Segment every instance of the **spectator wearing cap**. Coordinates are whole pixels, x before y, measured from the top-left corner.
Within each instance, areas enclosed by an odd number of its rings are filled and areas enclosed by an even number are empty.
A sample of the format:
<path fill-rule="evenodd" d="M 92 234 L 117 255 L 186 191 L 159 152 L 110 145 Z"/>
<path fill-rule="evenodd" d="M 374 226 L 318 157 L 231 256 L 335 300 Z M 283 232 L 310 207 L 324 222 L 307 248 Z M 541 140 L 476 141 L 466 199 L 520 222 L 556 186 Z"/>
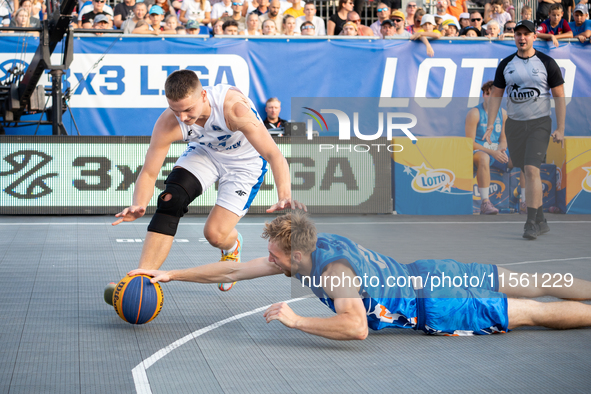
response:
<path fill-rule="evenodd" d="M 438 0 L 436 4 L 436 11 L 437 11 L 434 17 L 440 17 L 442 22 L 449 19 L 453 20 L 456 24 L 459 24 L 458 19 L 454 16 L 450 14 L 447 12 L 448 6 L 449 4 L 447 0 Z"/>
<path fill-rule="evenodd" d="M 180 10 L 179 18 L 182 23 L 186 23 L 190 20 L 195 20 L 201 24 L 206 25 L 210 23 L 211 19 L 212 6 L 208 0 L 183 0 Z"/>
<path fill-rule="evenodd" d="M 300 26 L 300 31 L 302 36 L 314 36 L 316 35 L 315 28 L 314 24 L 312 22 L 306 21 Z"/>
<path fill-rule="evenodd" d="M 411 36 L 410 32 L 408 32 L 405 28 L 404 18 L 403 20 L 402 18 L 403 14 L 399 11 L 395 11 L 391 16 L 389 20 L 393 25 L 394 28 L 394 32 L 393 36 L 398 37 L 410 38 Z"/>
<path fill-rule="evenodd" d="M 381 26 L 383 21 L 389 19 L 391 14 L 390 8 L 384 3 L 378 3 L 377 8 L 377 15 L 378 19 L 373 23 L 369 26 L 372 30 L 374 35 L 383 38 L 381 31 Z"/>
<path fill-rule="evenodd" d="M 463 29 L 462 28 L 463 34 L 463 36 L 467 38 L 471 38 L 480 37 L 480 31 L 474 27 L 473 26 L 469 26 Z"/>
<path fill-rule="evenodd" d="M 406 8 L 405 27 L 407 27 L 413 24 L 416 11 L 418 10 L 418 7 L 416 1 L 409 1 L 406 6 Z"/>
<path fill-rule="evenodd" d="M 575 7 L 574 14 L 574 21 L 569 23 L 569 25 L 573 33 L 574 37 L 578 39 L 582 43 L 591 37 L 591 21 L 587 19 L 588 15 L 588 10 L 585 4 L 579 4 Z"/>
<path fill-rule="evenodd" d="M 232 4 L 231 7 L 233 12 L 231 16 L 222 17 L 221 20 L 224 22 L 232 20 L 236 22 L 238 26 L 238 31 L 242 31 L 242 30 L 246 29 L 246 17 L 242 16 L 241 12 L 243 5 L 243 0 L 232 0 Z"/>
<path fill-rule="evenodd" d="M 139 21 L 143 21 L 146 17 L 148 12 L 147 5 L 143 2 L 136 2 L 133 8 L 133 17 L 127 19 L 122 23 L 121 28 L 124 34 L 131 34 L 136 27 Z"/>
<path fill-rule="evenodd" d="M 559 46 L 558 39 L 565 38 L 573 38 L 573 33 L 568 23 L 563 17 L 564 12 L 562 6 L 559 4 L 554 4 L 550 7 L 549 18 L 541 23 L 537 30 L 537 38 L 545 40 L 552 40 L 553 44 L 557 47 Z"/>
<path fill-rule="evenodd" d="M 133 34 L 149 34 L 153 35 L 166 34 L 176 34 L 176 30 L 171 30 L 166 27 L 162 27 L 161 24 L 164 19 L 164 11 L 161 7 L 157 5 L 153 5 L 150 9 L 149 14 L 149 23 L 142 23 L 142 21 L 138 22 L 135 29 L 133 30 Z"/>
<path fill-rule="evenodd" d="M 434 52 L 427 38 L 437 39 L 441 37 L 441 32 L 435 29 L 436 26 L 434 17 L 430 14 L 425 14 L 421 20 L 421 29 L 410 37 L 411 40 L 415 40 L 420 39 L 426 47 L 427 56 L 434 57 Z"/>
<path fill-rule="evenodd" d="M 445 30 L 444 36 L 448 37 L 457 37 L 459 33 L 459 27 L 453 20 L 449 19 L 442 22 L 442 26 Z"/>
<path fill-rule="evenodd" d="M 118 29 L 122 29 L 122 24 L 128 19 L 133 18 L 134 12 L 133 14 L 133 9 L 136 3 L 136 0 L 125 0 L 115 6 L 114 11 L 113 23 Z"/>
<path fill-rule="evenodd" d="M 214 4 L 211 8 L 211 20 L 212 26 L 219 19 L 228 16 L 232 16 L 233 13 L 232 8 L 232 0 L 223 0 L 220 2 Z"/>
<path fill-rule="evenodd" d="M 310 1 L 305 4 L 304 9 L 304 16 L 296 18 L 296 30 L 302 31 L 301 28 L 305 22 L 311 22 L 314 26 L 314 35 L 321 36 L 326 36 L 326 29 L 324 20 L 316 15 L 316 8 L 314 2 Z M 310 35 L 309 33 L 304 35 Z"/>
<path fill-rule="evenodd" d="M 395 22 L 390 19 L 386 19 L 381 23 L 380 32 L 379 36 L 383 39 L 383 38 L 395 36 L 396 32 Z M 409 35 L 411 34 L 407 32 Z"/>
<path fill-rule="evenodd" d="M 100 14 L 95 17 L 95 18 L 93 22 L 93 29 L 108 30 L 112 30 L 110 26 L 110 18 L 108 15 Z M 102 36 L 104 34 L 102 33 L 94 33 L 98 36 Z"/>
<path fill-rule="evenodd" d="M 195 20 L 190 20 L 186 23 L 185 28 L 187 35 L 198 35 L 200 30 L 200 23 Z M 221 25 L 221 20 L 220 23 Z"/>
<path fill-rule="evenodd" d="M 472 11 L 470 14 L 470 23 L 469 27 L 471 27 L 475 29 L 477 33 L 477 36 L 483 36 L 482 28 L 482 24 L 483 18 L 479 11 Z M 461 35 L 459 36 L 467 36 L 466 31 L 467 33 L 467 27 L 461 30 L 459 34 Z"/>
<path fill-rule="evenodd" d="M 93 8 L 81 15 L 80 19 L 82 24 L 81 25 L 82 28 L 92 28 L 94 24 L 94 20 L 96 16 L 102 14 L 110 16 L 109 28 L 111 29 L 113 25 L 112 19 L 113 15 L 113 11 L 111 7 L 105 5 L 105 0 L 93 0 L 92 3 Z M 85 6 L 81 9 L 84 10 Z"/>
<path fill-rule="evenodd" d="M 454 16 L 456 19 L 456 21 L 458 21 L 462 13 L 466 13 L 468 12 L 467 1 L 465 0 L 449 0 L 448 8 L 447 9 L 447 13 Z"/>
<path fill-rule="evenodd" d="M 347 22 L 351 22 L 357 25 L 357 35 L 362 36 L 373 36 L 374 34 L 372 29 L 366 26 L 361 24 L 361 19 L 358 13 L 354 11 L 347 13 Z"/>
<path fill-rule="evenodd" d="M 343 27 L 339 35 L 344 36 L 359 36 L 359 29 L 356 23 L 350 22 L 352 21 L 347 21 L 343 26 Z"/>
<path fill-rule="evenodd" d="M 470 14 L 467 12 L 463 12 L 465 13 L 461 13 L 458 19 L 459 19 L 459 26 L 460 30 L 470 25 Z"/>

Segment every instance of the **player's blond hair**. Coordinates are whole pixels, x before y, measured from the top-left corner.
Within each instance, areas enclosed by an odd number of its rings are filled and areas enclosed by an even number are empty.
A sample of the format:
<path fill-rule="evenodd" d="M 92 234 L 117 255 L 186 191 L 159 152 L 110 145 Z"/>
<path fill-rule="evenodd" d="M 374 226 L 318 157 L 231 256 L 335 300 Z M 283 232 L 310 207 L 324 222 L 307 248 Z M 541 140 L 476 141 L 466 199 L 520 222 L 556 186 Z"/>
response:
<path fill-rule="evenodd" d="M 286 214 L 276 217 L 273 221 L 265 223 L 265 227 L 261 237 L 275 242 L 287 254 L 291 254 L 292 250 L 297 250 L 307 254 L 312 252 L 316 249 L 317 231 L 314 224 L 307 214 L 300 210 L 295 210 Z"/>
<path fill-rule="evenodd" d="M 177 102 L 188 97 L 197 91 L 201 91 L 202 87 L 201 83 L 196 73 L 190 70 L 176 70 L 168 76 L 165 83 L 165 92 L 167 99 Z"/>

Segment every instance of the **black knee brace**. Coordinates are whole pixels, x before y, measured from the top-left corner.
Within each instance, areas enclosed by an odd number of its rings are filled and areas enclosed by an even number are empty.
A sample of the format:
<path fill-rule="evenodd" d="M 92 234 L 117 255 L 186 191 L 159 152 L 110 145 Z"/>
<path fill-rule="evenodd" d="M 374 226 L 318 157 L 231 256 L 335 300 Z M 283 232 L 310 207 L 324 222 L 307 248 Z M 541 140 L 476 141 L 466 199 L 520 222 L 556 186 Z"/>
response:
<path fill-rule="evenodd" d="M 202 193 L 202 186 L 197 178 L 187 170 L 179 167 L 172 170 L 165 182 L 166 189 L 158 196 L 157 209 L 148 227 L 148 231 L 173 236 L 176 234 L 177 228 L 181 217 L 188 212 L 188 207 L 190 203 Z M 171 197 L 168 201 L 164 201 L 167 196 Z"/>

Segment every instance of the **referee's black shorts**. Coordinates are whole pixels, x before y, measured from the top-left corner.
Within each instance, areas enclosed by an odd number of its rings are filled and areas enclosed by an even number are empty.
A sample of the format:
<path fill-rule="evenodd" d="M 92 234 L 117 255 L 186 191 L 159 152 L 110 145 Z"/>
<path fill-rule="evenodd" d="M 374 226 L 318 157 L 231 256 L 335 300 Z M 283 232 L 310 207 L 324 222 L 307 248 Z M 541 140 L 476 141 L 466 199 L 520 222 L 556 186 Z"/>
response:
<path fill-rule="evenodd" d="M 551 135 L 552 119 L 549 116 L 536 119 L 523 121 L 518 121 L 508 118 L 505 127 L 508 149 L 510 153 L 513 166 L 524 170 L 525 165 L 531 165 L 540 168 L 545 159 L 547 149 Z"/>

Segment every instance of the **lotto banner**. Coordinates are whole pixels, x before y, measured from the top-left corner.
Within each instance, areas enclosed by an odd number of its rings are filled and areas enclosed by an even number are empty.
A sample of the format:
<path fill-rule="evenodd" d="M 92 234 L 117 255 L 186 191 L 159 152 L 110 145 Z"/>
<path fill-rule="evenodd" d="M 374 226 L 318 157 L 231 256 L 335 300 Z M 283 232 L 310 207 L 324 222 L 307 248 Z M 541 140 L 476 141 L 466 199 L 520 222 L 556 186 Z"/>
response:
<path fill-rule="evenodd" d="M 500 213 L 510 213 L 509 198 L 510 190 L 509 186 L 510 182 L 510 178 L 509 173 L 501 171 L 499 169 L 492 167 L 490 171 L 489 200 L 498 209 Z M 474 174 L 473 183 L 473 213 L 480 213 L 481 201 L 481 197 L 477 182 L 477 178 Z"/>
<path fill-rule="evenodd" d="M 557 166 L 553 164 L 542 164 L 540 170 L 543 192 L 543 210 L 546 212 L 550 211 L 550 207 L 557 207 L 557 188 L 558 184 L 557 179 Z M 512 212 L 519 212 L 520 197 L 521 193 L 520 180 L 520 169 L 516 168 L 509 173 L 510 178 L 509 183 L 510 188 L 509 197 L 509 207 Z"/>
<path fill-rule="evenodd" d="M 393 138 L 393 145 L 403 147 L 394 151 L 393 155 L 394 165 L 394 181 L 395 209 L 398 214 L 423 215 L 441 215 L 472 214 L 472 139 L 464 137 L 439 137 L 419 138 L 416 144 L 406 137 L 402 138 Z"/>
<path fill-rule="evenodd" d="M 113 214 L 131 204 L 136 180 L 142 168 L 149 143 L 149 137 L 22 137 L 0 136 L 0 214 Z M 371 152 L 355 153 L 326 149 L 319 152 L 317 143 L 312 144 L 305 141 L 294 142 L 287 138 L 279 138 L 275 141 L 289 162 L 294 196 L 306 204 L 311 212 L 322 213 L 392 213 L 391 193 L 390 154 Z M 164 181 L 172 169 L 177 159 L 187 147 L 186 143 L 175 143 L 171 147 L 157 180 L 154 195 L 147 209 L 148 214 L 155 211 L 157 195 L 164 189 Z M 270 167 L 249 212 L 262 213 L 277 201 L 277 192 Z M 189 213 L 207 214 L 215 203 L 217 195 L 214 185 L 190 205 Z M 338 140 L 334 138 L 319 138 L 316 142 L 333 144 Z"/>

